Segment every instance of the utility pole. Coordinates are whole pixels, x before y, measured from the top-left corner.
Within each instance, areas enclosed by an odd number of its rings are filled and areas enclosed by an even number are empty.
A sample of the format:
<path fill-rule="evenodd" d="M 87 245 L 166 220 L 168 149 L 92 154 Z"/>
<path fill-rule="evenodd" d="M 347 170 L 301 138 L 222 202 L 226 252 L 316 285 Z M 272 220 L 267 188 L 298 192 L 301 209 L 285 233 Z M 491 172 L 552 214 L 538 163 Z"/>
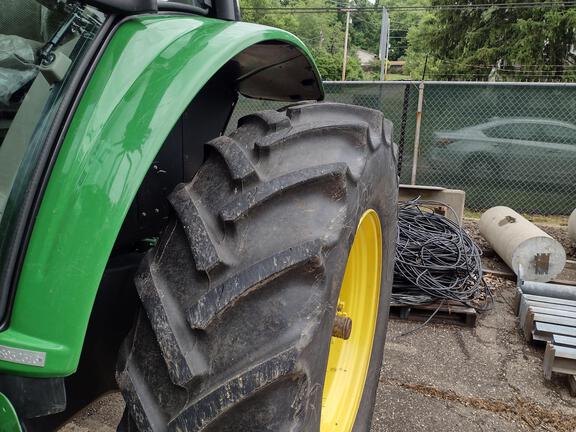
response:
<path fill-rule="evenodd" d="M 350 11 L 349 7 L 348 7 L 346 11 L 346 22 L 345 31 L 344 52 L 343 59 L 342 76 L 341 81 L 345 81 L 346 79 L 346 71 L 347 63 L 348 47 L 349 29 L 350 15 Z M 348 4 L 349 5 L 349 1 Z"/>
<path fill-rule="evenodd" d="M 381 62 L 380 75 L 380 79 L 381 81 L 385 80 L 387 73 L 387 69 L 388 53 L 390 22 L 388 13 L 386 8 L 382 6 L 382 14 L 381 29 L 380 42 L 379 57 Z"/>

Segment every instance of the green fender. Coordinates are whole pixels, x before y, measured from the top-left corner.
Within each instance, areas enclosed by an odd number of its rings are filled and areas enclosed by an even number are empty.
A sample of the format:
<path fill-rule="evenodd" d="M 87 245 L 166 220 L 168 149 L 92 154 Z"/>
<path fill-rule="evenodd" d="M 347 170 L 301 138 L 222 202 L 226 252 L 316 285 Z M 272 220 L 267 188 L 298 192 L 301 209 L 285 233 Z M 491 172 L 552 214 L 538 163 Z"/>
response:
<path fill-rule="evenodd" d="M 148 168 L 177 119 L 206 82 L 230 59 L 242 59 L 242 54 L 252 47 L 289 47 L 292 52 L 275 58 L 275 67 L 268 70 L 256 61 L 247 69 L 239 62 L 242 79 L 239 91 L 249 96 L 279 100 L 322 99 L 321 82 L 308 52 L 297 38 L 286 32 L 253 24 L 221 21 L 202 17 L 155 15 L 138 17 L 125 22 L 115 32 L 100 60 L 74 114 L 49 180 L 35 223 L 18 284 L 9 327 L 0 334 L 0 350 L 7 347 L 31 351 L 16 351 L 36 365 L 26 365 L 0 360 L 0 372 L 41 377 L 66 376 L 76 371 L 90 315 L 103 272 L 119 230 Z M 278 80 L 278 69 L 286 68 L 293 59 L 297 68 L 290 73 L 298 75 L 299 81 Z M 254 61 L 259 49 L 244 57 L 247 62 Z M 305 68 L 308 78 L 301 76 Z"/>
<path fill-rule="evenodd" d="M 0 432 L 20 432 L 22 431 L 18 417 L 16 412 L 13 406 L 7 397 L 2 393 L 0 393 Z"/>

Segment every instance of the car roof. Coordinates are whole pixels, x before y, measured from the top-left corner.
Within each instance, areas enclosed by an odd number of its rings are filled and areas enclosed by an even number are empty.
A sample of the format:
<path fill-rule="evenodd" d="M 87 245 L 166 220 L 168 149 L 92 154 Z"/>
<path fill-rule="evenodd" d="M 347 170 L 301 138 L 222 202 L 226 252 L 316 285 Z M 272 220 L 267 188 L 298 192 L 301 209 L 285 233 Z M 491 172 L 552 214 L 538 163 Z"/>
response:
<path fill-rule="evenodd" d="M 540 118 L 516 117 L 512 117 L 508 118 L 496 118 L 484 123 L 477 124 L 468 128 L 485 129 L 490 127 L 494 127 L 508 124 L 529 123 L 537 123 L 551 125 L 561 126 L 573 129 L 576 129 L 575 125 L 571 123 L 552 119 Z"/>

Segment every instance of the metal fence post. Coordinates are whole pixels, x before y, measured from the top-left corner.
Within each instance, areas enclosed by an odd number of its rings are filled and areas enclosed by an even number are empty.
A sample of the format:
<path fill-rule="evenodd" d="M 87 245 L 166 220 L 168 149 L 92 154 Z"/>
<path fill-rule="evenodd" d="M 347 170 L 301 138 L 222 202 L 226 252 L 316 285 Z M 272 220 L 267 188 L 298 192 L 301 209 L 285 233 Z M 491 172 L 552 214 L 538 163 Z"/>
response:
<path fill-rule="evenodd" d="M 416 181 L 418 162 L 419 153 L 420 137 L 420 130 L 421 126 L 423 105 L 424 89 L 424 83 L 425 82 L 421 81 L 418 88 L 418 105 L 416 115 L 416 121 L 414 142 L 413 159 L 412 164 L 411 181 L 411 185 L 415 185 Z"/>
<path fill-rule="evenodd" d="M 408 116 L 408 112 L 410 96 L 410 91 L 412 84 L 409 83 L 405 85 L 404 91 L 402 111 L 400 125 L 399 139 L 398 148 L 398 155 L 397 168 L 398 176 L 401 176 L 403 160 L 404 158 L 405 138 L 406 134 L 406 128 Z"/>

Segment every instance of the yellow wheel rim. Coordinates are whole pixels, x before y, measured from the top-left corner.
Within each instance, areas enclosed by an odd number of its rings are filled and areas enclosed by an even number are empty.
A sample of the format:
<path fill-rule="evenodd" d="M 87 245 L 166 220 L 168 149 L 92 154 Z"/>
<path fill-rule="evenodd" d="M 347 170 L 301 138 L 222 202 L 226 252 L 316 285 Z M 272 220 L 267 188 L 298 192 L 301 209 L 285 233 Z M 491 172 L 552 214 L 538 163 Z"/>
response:
<path fill-rule="evenodd" d="M 367 210 L 361 217 L 347 263 L 338 301 L 337 314 L 352 319 L 352 330 L 348 340 L 332 337 L 323 392 L 323 400 L 321 416 L 321 432 L 351 431 L 356 418 L 363 392 L 371 356 L 377 318 L 380 292 L 382 261 L 382 238 L 379 218 L 375 210 Z"/>

